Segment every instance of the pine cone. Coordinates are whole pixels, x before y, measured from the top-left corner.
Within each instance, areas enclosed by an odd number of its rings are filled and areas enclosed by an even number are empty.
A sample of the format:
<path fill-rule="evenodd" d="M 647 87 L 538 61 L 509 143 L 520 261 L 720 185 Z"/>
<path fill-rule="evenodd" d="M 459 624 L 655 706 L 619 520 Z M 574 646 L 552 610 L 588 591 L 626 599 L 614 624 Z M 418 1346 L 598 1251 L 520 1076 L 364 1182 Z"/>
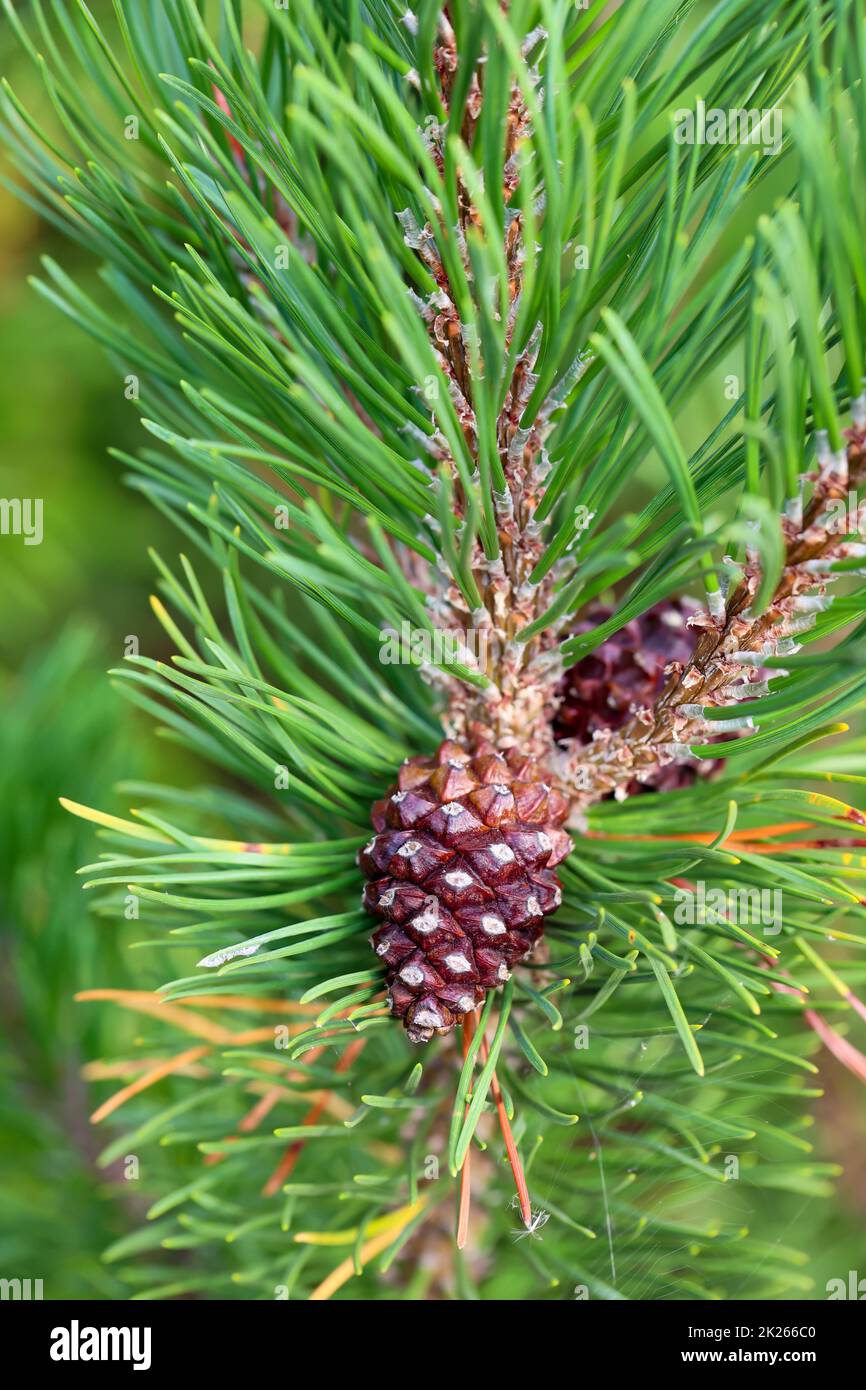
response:
<path fill-rule="evenodd" d="M 574 740 L 579 744 L 589 743 L 597 730 L 618 730 L 627 720 L 634 709 L 652 705 L 666 685 L 665 669 L 671 662 L 685 665 L 691 658 L 695 644 L 686 622 L 699 606 L 690 599 L 664 600 L 628 623 L 565 672 L 559 691 L 561 702 L 554 719 L 554 735 L 557 741 Z M 629 794 L 645 789 L 670 790 L 691 784 L 697 774 L 693 766 L 671 765 L 662 768 L 652 782 L 629 784 Z M 587 632 L 612 617 L 613 609 L 599 603 L 593 604 L 573 630 L 575 636 Z"/>
<path fill-rule="evenodd" d="M 482 1002 L 487 991 L 509 979 L 510 967 L 528 956 L 542 933 L 543 921 L 561 902 L 561 888 L 553 868 L 571 851 L 572 841 L 560 827 L 568 814 L 568 801 L 540 779 L 536 763 L 513 749 L 503 756 L 491 743 L 480 743 L 470 751 L 458 742 L 444 741 L 433 758 L 413 757 L 400 768 L 397 790 L 373 806 L 372 821 L 376 834 L 358 858 L 368 882 L 363 905 L 382 921 L 370 941 L 387 968 L 390 1011 L 402 1019 L 412 1042 L 427 1042 L 434 1033 L 447 1033 Z"/>

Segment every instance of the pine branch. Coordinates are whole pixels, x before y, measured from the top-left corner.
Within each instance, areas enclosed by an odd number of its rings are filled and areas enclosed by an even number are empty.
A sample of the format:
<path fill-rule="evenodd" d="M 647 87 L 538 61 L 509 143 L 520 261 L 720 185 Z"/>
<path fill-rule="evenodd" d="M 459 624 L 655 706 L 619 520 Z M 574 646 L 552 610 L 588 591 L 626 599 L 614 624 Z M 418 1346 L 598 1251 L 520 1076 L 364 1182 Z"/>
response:
<path fill-rule="evenodd" d="M 125 693 L 218 772 L 217 788 L 130 787 L 128 816 L 71 807 L 98 825 L 105 852 L 85 871 L 97 912 L 115 921 L 130 897 L 141 909 L 157 991 L 110 995 L 145 1021 L 141 1058 L 108 1060 L 93 1078 L 119 1086 L 96 1111 L 126 1128 L 107 1144 L 103 1162 L 151 1140 L 152 1222 L 110 1252 L 139 1296 L 222 1293 L 328 1298 L 355 1276 L 363 1296 L 411 1295 L 540 1294 L 583 1286 L 596 1297 L 775 1295 L 809 1288 L 795 1252 L 741 1232 L 744 1201 L 760 1216 L 767 1192 L 824 1195 L 835 1169 L 815 1162 L 801 1129 L 825 1053 L 861 1066 L 847 1030 L 862 1018 L 863 847 L 856 808 L 811 786 L 831 779 L 811 743 L 863 696 L 859 589 L 820 610 L 810 638 L 858 623 L 826 657 L 798 651 L 759 702 L 761 733 L 699 750 L 735 769 L 673 792 L 600 800 L 623 782 L 586 749 L 558 759 L 551 723 L 561 667 L 667 596 L 701 584 L 712 596 L 725 543 L 747 554 L 724 606 L 713 606 L 693 661 L 670 678 L 649 728 L 636 716 L 628 749 L 702 737 L 720 725 L 682 707 L 720 708 L 738 677 L 734 651 L 768 664 L 836 575 L 863 558 L 821 518 L 840 490 L 841 411 L 859 396 L 863 335 L 862 44 L 856 5 L 724 0 L 704 17 L 692 3 L 582 10 L 545 4 L 426 6 L 398 21 L 389 5 L 296 1 L 291 12 L 221 4 L 217 30 L 194 0 L 119 2 L 111 36 L 79 5 L 57 31 L 38 16 L 47 120 L 35 120 L 4 87 L 2 131 L 40 209 L 105 261 L 117 314 L 98 308 L 50 261 L 39 290 L 107 346 L 116 370 L 137 375 L 148 444 L 129 465 L 135 485 L 177 524 L 189 553 L 176 573 L 159 558 L 156 612 L 177 654 L 171 662 L 132 658 L 114 676 Z M 538 955 L 487 995 L 462 1059 L 453 1033 L 412 1051 L 384 1006 L 355 857 L 397 776 L 425 784 L 444 721 L 497 769 L 508 748 L 518 796 L 557 806 L 552 770 L 586 762 L 594 780 L 578 849 L 559 868 L 563 894 Z M 790 138 L 811 182 L 799 233 L 785 212 L 740 245 L 769 166 L 757 153 L 658 138 L 673 106 L 706 80 L 720 108 L 775 105 L 806 69 L 811 93 Z M 688 457 L 675 425 L 704 378 L 746 339 L 745 388 Z M 381 635 L 404 625 L 426 637 L 461 629 L 445 653 L 383 663 Z M 804 437 L 824 428 L 831 452 L 802 517 L 795 503 Z M 468 1256 L 452 1274 L 454 1179 L 472 1150 L 474 1210 L 460 1220 Z M 736 895 L 776 892 L 787 893 L 777 932 L 739 919 Z M 570 628 L 594 596 L 624 593 L 611 622 L 576 636 Z M 462 743 L 432 773 L 446 788 L 468 775 Z M 723 902 L 689 925 L 677 912 L 701 890 Z M 851 739 L 842 775 L 860 789 L 866 753 Z M 685 1216 L 697 1182 L 714 1215 Z M 864 443 L 856 418 L 850 478 L 859 479 Z M 529 751 L 547 756 L 546 782 L 530 778 Z M 731 1157 L 742 1163 L 736 1203 L 725 1186 Z M 477 629 L 490 640 L 481 662 L 463 638 Z M 544 827 L 524 853 L 562 847 Z M 118 134 L 127 114 L 140 118 L 139 141 Z M 170 1252 L 186 1249 L 194 1262 L 180 1273 Z M 635 481 L 648 501 L 627 511 Z M 794 193 L 794 161 L 778 177 Z"/>

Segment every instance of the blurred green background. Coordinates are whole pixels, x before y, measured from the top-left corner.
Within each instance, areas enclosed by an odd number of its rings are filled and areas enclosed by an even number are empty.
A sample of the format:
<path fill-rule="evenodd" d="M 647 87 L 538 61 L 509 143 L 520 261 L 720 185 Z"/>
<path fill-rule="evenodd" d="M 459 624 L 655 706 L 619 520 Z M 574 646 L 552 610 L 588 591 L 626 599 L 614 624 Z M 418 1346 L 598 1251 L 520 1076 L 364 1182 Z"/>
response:
<path fill-rule="evenodd" d="M 0 186 L 0 498 L 42 498 L 45 536 L 41 544 L 25 546 L 21 536 L 0 535 L 0 946 L 0 1277 L 42 1278 L 45 1298 L 116 1296 L 122 1291 L 100 1252 L 142 1215 L 119 1169 L 96 1170 L 100 1142 L 88 1120 L 92 1102 L 80 1073 L 83 1063 L 136 1043 L 130 1023 L 108 1007 L 72 1001 L 76 990 L 96 985 L 152 984 L 143 955 L 129 950 L 135 925 L 93 917 L 74 871 L 99 851 L 92 828 L 61 811 L 58 796 L 106 807 L 119 780 L 168 775 L 168 757 L 148 722 L 113 691 L 105 672 L 120 661 L 128 635 L 137 635 L 142 651 L 162 652 L 161 633 L 148 607 L 152 570 L 146 547 L 176 551 L 176 536 L 124 482 L 121 468 L 106 455 L 109 443 L 132 448 L 141 431 L 135 411 L 102 351 L 41 299 L 26 282 L 45 253 L 55 256 L 101 298 L 97 269 L 7 190 Z M 0 69 L 27 99 L 44 102 L 31 67 L 14 46 L 5 20 L 0 20 Z"/>
<path fill-rule="evenodd" d="M 98 348 L 35 294 L 26 281 L 45 253 L 54 256 L 101 300 L 97 269 L 0 185 L 0 496 L 44 499 L 44 540 L 29 547 L 18 536 L 0 536 L 0 1012 L 0 1277 L 43 1278 L 45 1297 L 109 1298 L 126 1292 L 100 1253 L 140 1219 L 146 1206 L 119 1166 L 97 1168 L 100 1144 L 87 1119 L 93 1105 L 80 1071 L 87 1062 L 135 1048 L 135 1025 L 117 1009 L 72 1001 L 75 991 L 99 985 L 153 987 L 161 964 L 130 948 L 140 933 L 134 924 L 91 915 L 75 869 L 99 853 L 93 830 L 60 810 L 58 796 L 117 810 L 117 782 L 183 777 L 176 749 L 160 742 L 148 720 L 115 694 L 105 673 L 122 658 L 126 638 L 135 634 L 144 653 L 163 655 L 165 643 L 147 605 L 152 575 L 148 545 L 173 556 L 178 536 L 125 483 L 107 447 L 134 449 L 141 435 L 134 406 L 124 399 L 123 381 Z M 862 1266 L 862 1232 L 866 1220 L 865 1126 L 862 1088 L 830 1061 L 822 1079 L 827 1092 L 815 1111 L 816 1159 L 840 1161 L 847 1170 L 832 1201 L 779 1200 L 778 1222 L 763 1214 L 781 1244 L 808 1250 L 812 1297 L 823 1298 L 826 1280 Z M 27 103 L 46 111 L 36 77 L 0 23 L 0 67 Z M 708 384 L 699 409 L 715 422 L 720 390 L 730 363 Z M 684 430 L 704 434 L 703 420 L 681 421 Z"/>

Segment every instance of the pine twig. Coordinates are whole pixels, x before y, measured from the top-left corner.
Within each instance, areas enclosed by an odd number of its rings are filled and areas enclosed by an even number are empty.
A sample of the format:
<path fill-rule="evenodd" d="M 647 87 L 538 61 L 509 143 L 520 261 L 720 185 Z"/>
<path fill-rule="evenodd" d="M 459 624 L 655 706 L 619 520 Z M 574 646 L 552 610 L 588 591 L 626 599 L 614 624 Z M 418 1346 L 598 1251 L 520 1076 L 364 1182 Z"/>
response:
<path fill-rule="evenodd" d="M 528 1188 L 522 1164 L 513 1134 L 497 1076 L 494 1069 L 491 1085 L 491 1089 L 508 1158 L 514 1179 L 522 1220 L 528 1230 L 532 1224 L 532 1214 Z M 482 1059 L 486 1063 L 489 1053 L 486 1037 L 481 1042 Z"/>
<path fill-rule="evenodd" d="M 468 1235 L 471 1200 L 471 1144 L 466 1153 L 461 1171 L 459 1205 L 456 1240 L 457 1248 L 461 1250 L 465 1247 Z M 462 1048 L 464 1063 L 468 1054 L 475 1030 L 476 1013 L 468 1013 L 464 1019 L 462 1030 Z M 464 1111 L 464 1120 L 469 1107 L 468 1098 Z"/>

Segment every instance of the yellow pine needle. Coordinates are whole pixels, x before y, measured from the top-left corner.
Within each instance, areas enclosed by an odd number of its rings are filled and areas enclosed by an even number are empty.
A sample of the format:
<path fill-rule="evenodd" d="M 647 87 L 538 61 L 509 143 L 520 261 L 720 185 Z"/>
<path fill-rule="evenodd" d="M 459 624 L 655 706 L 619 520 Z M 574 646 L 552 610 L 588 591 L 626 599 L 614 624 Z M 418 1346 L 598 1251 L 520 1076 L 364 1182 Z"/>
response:
<path fill-rule="evenodd" d="M 391 1226 L 364 1243 L 359 1253 L 358 1264 L 363 1267 L 386 1249 L 395 1237 L 399 1235 L 426 1204 L 426 1198 L 421 1198 L 416 1202 L 392 1214 L 392 1218 L 400 1218 L 398 1225 L 396 1219 Z M 346 1283 L 355 1273 L 355 1261 L 351 1255 L 336 1267 L 310 1294 L 309 1301 L 326 1301 Z"/>
<path fill-rule="evenodd" d="M 148 829 L 135 823 L 83 805 L 65 797 L 60 797 L 59 800 L 64 809 L 82 819 L 96 824 L 107 829 L 117 830 L 131 837 L 152 841 L 156 840 L 166 843 L 171 843 L 168 837 L 154 830 Z"/>
<path fill-rule="evenodd" d="M 304 1016 L 315 1015 L 320 1007 L 317 1003 L 303 1004 L 293 1000 L 286 1000 L 248 996 L 239 996 L 198 994 L 192 997 L 175 1001 L 179 1006 L 191 1006 L 244 1011 L 255 1013 L 299 1014 Z"/>
<path fill-rule="evenodd" d="M 210 1048 L 206 1045 L 191 1048 L 171 1058 L 164 1060 L 134 1081 L 123 1087 L 96 1109 L 90 1117 L 93 1124 L 98 1123 L 116 1110 L 128 1100 L 169 1075 L 198 1060 L 209 1052 Z"/>
<path fill-rule="evenodd" d="M 136 1077 L 156 1065 L 159 1059 L 151 1057 L 131 1058 L 114 1061 L 96 1060 L 84 1064 L 81 1069 L 82 1078 L 87 1081 L 116 1080 L 128 1077 Z M 209 1076 L 208 1068 L 197 1065 L 186 1065 L 178 1070 L 178 1074 L 199 1078 Z"/>
<path fill-rule="evenodd" d="M 836 973 L 824 959 L 819 956 L 801 935 L 796 935 L 794 940 L 800 952 L 818 971 L 829 984 L 857 1014 L 866 1020 L 866 1006 Z"/>
<path fill-rule="evenodd" d="M 239 1045 L 273 1039 L 273 1026 L 268 1026 L 235 1032 L 213 1021 L 196 1014 L 176 1003 L 166 1003 L 156 994 L 150 992 L 102 988 L 82 991 L 74 996 L 77 1002 L 102 1001 L 115 1002 L 126 1008 L 158 1018 L 208 1042 L 218 1044 Z M 294 1025 L 294 1031 L 303 1031 L 304 1024 Z M 289 1032 L 293 1031 L 293 1025 L 287 1025 Z"/>
<path fill-rule="evenodd" d="M 407 1205 L 393 1212 L 371 1221 L 366 1228 L 367 1233 L 370 1238 L 384 1232 L 391 1232 L 396 1228 L 402 1229 L 425 1206 L 426 1198 L 419 1198 L 416 1202 Z M 298 1243 L 326 1246 L 336 1246 L 353 1245 L 359 1233 L 359 1227 L 336 1232 L 324 1231 L 298 1232 L 293 1239 Z"/>
<path fill-rule="evenodd" d="M 78 817 L 106 829 L 114 830 L 133 838 L 169 844 L 176 843 L 162 832 L 84 805 L 66 797 L 60 797 L 59 801 L 65 810 Z M 192 836 L 190 840 L 197 846 L 204 849 L 221 850 L 232 853 L 254 853 L 262 855 L 290 856 L 296 848 L 292 842 L 274 843 L 265 843 Z M 130 813 L 134 815 L 142 814 L 133 808 Z"/>
<path fill-rule="evenodd" d="M 184 636 L 171 617 L 162 601 L 155 595 L 151 595 L 149 599 L 151 609 L 162 627 L 178 648 L 185 652 L 187 656 L 194 659 L 197 655 L 195 650 Z"/>

